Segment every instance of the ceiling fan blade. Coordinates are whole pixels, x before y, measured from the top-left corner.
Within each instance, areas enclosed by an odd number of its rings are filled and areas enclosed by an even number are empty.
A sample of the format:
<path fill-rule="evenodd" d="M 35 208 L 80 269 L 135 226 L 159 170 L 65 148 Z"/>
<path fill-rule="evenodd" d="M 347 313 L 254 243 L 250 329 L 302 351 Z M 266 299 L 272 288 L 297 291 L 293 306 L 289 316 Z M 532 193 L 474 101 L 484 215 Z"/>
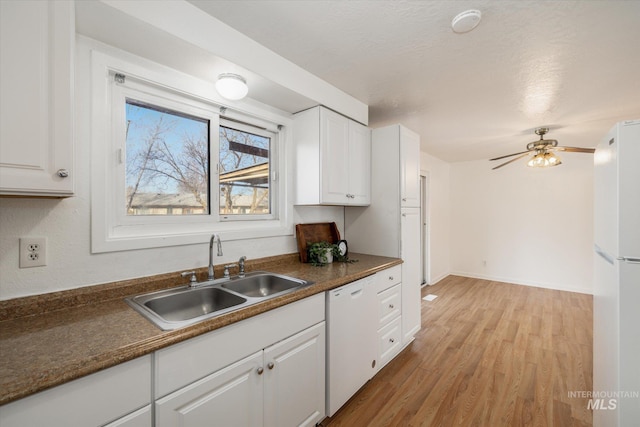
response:
<path fill-rule="evenodd" d="M 595 153 L 595 149 L 591 148 L 571 147 L 566 147 L 558 146 L 553 148 L 555 150 L 569 152 L 591 153 Z"/>
<path fill-rule="evenodd" d="M 494 170 L 504 166 L 516 161 L 528 155 L 529 153 L 529 151 L 528 151 L 523 154 L 521 153 L 517 153 L 521 155 L 511 160 L 497 166 L 491 169 Z"/>
<path fill-rule="evenodd" d="M 498 160 L 509 157 L 516 155 L 517 155 L 525 153 L 529 153 L 528 149 L 527 151 L 519 152 L 520 153 L 515 153 L 503 156 L 490 159 L 490 161 Z"/>

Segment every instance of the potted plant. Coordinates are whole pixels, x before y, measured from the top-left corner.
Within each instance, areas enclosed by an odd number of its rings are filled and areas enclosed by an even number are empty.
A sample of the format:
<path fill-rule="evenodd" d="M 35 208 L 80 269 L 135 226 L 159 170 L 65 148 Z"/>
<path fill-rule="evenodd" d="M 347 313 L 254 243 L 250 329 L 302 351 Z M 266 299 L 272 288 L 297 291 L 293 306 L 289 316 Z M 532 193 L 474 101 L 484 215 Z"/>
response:
<path fill-rule="evenodd" d="M 307 247 L 308 251 L 308 259 L 311 264 L 318 266 L 322 266 L 333 262 L 334 256 L 338 256 L 339 254 L 337 245 L 324 241 L 313 243 L 308 243 Z"/>

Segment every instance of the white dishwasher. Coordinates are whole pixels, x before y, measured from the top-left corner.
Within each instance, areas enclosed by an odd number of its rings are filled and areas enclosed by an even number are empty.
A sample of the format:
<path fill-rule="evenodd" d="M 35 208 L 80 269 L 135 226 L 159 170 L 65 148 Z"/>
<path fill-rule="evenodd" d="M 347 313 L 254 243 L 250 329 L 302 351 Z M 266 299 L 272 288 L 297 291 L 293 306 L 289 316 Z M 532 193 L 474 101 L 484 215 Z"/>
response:
<path fill-rule="evenodd" d="M 336 289 L 327 292 L 327 398 L 327 412 L 330 417 L 374 375 L 377 353 L 377 339 L 376 335 L 377 321 L 377 300 L 376 291 L 373 281 L 375 276 L 369 276 Z"/>

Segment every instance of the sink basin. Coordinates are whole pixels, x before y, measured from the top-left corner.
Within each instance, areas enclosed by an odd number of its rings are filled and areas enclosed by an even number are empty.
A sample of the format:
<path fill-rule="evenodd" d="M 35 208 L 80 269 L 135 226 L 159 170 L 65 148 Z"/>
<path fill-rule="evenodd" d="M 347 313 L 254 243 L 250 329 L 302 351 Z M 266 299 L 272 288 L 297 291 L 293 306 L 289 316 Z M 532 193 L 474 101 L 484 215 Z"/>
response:
<path fill-rule="evenodd" d="M 245 303 L 246 299 L 218 288 L 212 287 L 205 288 L 195 288 L 185 291 L 168 295 L 157 297 L 144 302 L 144 305 L 159 316 L 168 321 L 181 321 L 188 320 L 239 305 Z"/>
<path fill-rule="evenodd" d="M 225 278 L 199 283 L 194 287 L 186 286 L 125 298 L 126 302 L 133 308 L 161 329 L 170 330 L 181 328 L 204 320 L 240 309 L 296 290 L 312 283 L 306 281 L 267 272 L 252 272 L 243 277 Z"/>
<path fill-rule="evenodd" d="M 285 276 L 269 273 L 262 272 L 251 273 L 243 278 L 237 278 L 222 284 L 223 288 L 228 289 L 248 297 L 265 297 L 297 289 L 307 284 L 306 281 Z"/>

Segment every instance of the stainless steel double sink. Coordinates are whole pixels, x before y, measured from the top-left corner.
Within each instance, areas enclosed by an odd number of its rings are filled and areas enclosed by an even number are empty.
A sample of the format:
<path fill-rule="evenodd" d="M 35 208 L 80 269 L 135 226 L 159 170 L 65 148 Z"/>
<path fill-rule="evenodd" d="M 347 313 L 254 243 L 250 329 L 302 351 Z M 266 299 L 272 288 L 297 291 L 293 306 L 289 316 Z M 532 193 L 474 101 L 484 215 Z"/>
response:
<path fill-rule="evenodd" d="M 184 286 L 130 297 L 125 299 L 129 305 L 161 329 L 166 330 L 172 330 L 191 325 L 210 318 L 241 309 L 254 304 L 292 292 L 312 284 L 311 282 L 273 273 L 260 271 L 248 273 L 243 277 L 224 278 L 195 284 L 195 286 Z"/>

